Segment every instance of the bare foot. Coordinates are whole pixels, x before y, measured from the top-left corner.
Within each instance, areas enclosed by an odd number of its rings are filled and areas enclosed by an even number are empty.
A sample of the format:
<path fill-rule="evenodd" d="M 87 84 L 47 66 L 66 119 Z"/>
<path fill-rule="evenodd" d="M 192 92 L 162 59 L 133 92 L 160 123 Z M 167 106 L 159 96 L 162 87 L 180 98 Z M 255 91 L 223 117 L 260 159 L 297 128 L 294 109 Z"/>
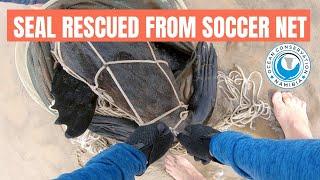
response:
<path fill-rule="evenodd" d="M 205 180 L 205 179 L 201 173 L 186 159 L 183 157 L 175 155 L 167 155 L 165 159 L 165 164 L 166 172 L 167 172 L 176 180 Z"/>
<path fill-rule="evenodd" d="M 309 122 L 306 111 L 306 103 L 290 93 L 286 92 L 282 93 L 280 92 L 276 92 L 273 96 L 272 100 L 274 107 L 274 112 L 277 120 L 279 121 L 280 125 L 284 132 L 286 138 L 289 139 L 304 139 L 313 138 L 309 126 Z"/>

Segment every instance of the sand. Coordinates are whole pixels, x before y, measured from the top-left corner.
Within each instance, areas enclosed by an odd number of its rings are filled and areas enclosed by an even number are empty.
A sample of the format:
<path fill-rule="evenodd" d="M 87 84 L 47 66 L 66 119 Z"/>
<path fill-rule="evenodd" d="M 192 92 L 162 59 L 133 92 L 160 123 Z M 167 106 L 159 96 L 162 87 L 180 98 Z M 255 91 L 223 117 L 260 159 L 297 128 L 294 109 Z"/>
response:
<path fill-rule="evenodd" d="M 240 1 L 232 0 L 217 1 L 213 2 L 208 0 L 206 1 L 189 1 L 189 7 L 196 9 L 276 9 L 311 9 L 311 42 L 295 43 L 305 49 L 311 59 L 311 72 L 309 78 L 304 84 L 293 90 L 290 90 L 296 95 L 307 102 L 308 106 L 307 109 L 313 135 L 316 137 L 320 137 L 320 122 L 318 116 L 318 111 L 320 100 L 320 91 L 318 81 L 319 83 L 320 78 L 318 74 L 320 67 L 317 61 L 320 56 L 320 51 L 318 51 L 318 47 L 320 40 L 320 35 L 319 31 L 320 25 L 319 13 L 320 3 L 318 0 L 285 0 L 281 1 L 261 0 L 244 0 Z M 247 76 L 251 71 L 258 71 L 262 73 L 264 81 L 261 93 L 261 98 L 266 102 L 270 102 L 270 95 L 276 90 L 280 90 L 269 81 L 264 72 L 265 64 L 265 59 L 272 48 L 281 43 L 282 42 L 243 42 L 239 43 L 235 42 L 223 42 L 221 43 L 214 43 L 218 54 L 218 69 L 227 73 L 232 69 L 234 69 L 234 64 L 236 64 L 243 68 L 243 69 Z M 257 121 L 257 129 L 255 132 L 258 136 L 265 137 L 278 137 L 270 129 L 263 120 L 259 119 Z M 218 92 L 218 98 L 221 98 L 222 94 Z M 216 115 L 219 104 L 217 104 L 216 107 Z M 220 117 L 212 117 L 216 119 Z"/>
<path fill-rule="evenodd" d="M 0 90 L 0 144 L 1 149 L 0 158 L 0 179 L 48 179 L 56 177 L 59 173 L 71 171 L 76 168 L 77 164 L 74 152 L 74 147 L 64 136 L 60 127 L 53 124 L 55 118 L 46 111 L 40 108 L 29 96 L 26 92 L 20 81 L 15 68 L 14 57 L 14 49 L 15 43 L 6 43 L 6 15 L 5 8 L 16 8 L 21 6 L 16 6 L 0 3 L 1 11 L 0 46 L 1 62 L 0 60 L 1 74 L 0 79 L 1 83 Z"/>
<path fill-rule="evenodd" d="M 46 179 L 53 178 L 64 172 L 70 171 L 78 167 L 75 156 L 75 146 L 70 143 L 63 135 L 61 128 L 53 124 L 55 118 L 33 102 L 24 89 L 19 79 L 15 69 L 14 58 L 14 49 L 15 43 L 10 43 L 6 42 L 6 14 L 5 10 L 8 8 L 24 8 L 23 6 L 4 3 L 0 3 L 0 18 L 1 22 L 0 35 L 0 52 L 2 59 L 0 63 L 1 70 L 0 77 L 1 84 L 0 89 L 0 145 L 1 149 L 0 158 L 2 159 L 0 163 L 0 179 Z M 320 37 L 319 33 L 320 25 L 319 13 L 320 3 L 318 0 L 285 0 L 281 1 L 263 0 L 246 0 L 238 1 L 234 0 L 214 1 L 207 0 L 199 1 L 194 0 L 189 3 L 189 7 L 196 9 L 229 9 L 233 8 L 244 9 L 274 8 L 279 9 L 283 8 L 288 9 L 306 8 L 311 9 L 312 23 L 311 42 L 296 43 L 304 48 L 311 58 L 312 67 L 309 79 L 301 86 L 293 90 L 295 94 L 306 101 L 308 105 L 308 113 L 311 124 L 312 133 L 316 137 L 320 138 L 320 122 L 318 118 L 319 113 L 318 109 L 320 101 L 319 77 L 320 67 L 317 61 L 320 57 L 320 52 L 318 48 Z M 261 94 L 261 98 L 267 102 L 270 102 L 270 93 L 278 89 L 270 83 L 264 73 L 264 62 L 267 55 L 271 49 L 279 43 L 250 42 L 246 43 L 222 42 L 224 43 L 214 43 L 218 54 L 218 59 L 219 69 L 227 73 L 234 68 L 234 64 L 240 65 L 246 73 L 254 71 L 261 71 L 264 79 L 263 88 Z M 252 133 L 260 137 L 266 137 L 277 138 L 278 136 L 267 124 L 263 119 L 257 119 L 256 124 L 256 131 L 241 129 L 240 130 Z M 138 178 L 141 179 L 171 179 L 163 170 L 163 161 L 159 161 L 160 166 L 150 168 L 145 175 Z M 213 173 L 221 168 L 211 164 L 204 166 L 192 161 L 200 171 L 208 177 L 212 177 Z M 227 179 L 239 179 L 230 169 L 224 167 Z M 219 112 L 223 111 L 219 106 L 219 100 L 212 121 L 219 119 Z M 218 101 L 222 96 L 218 91 Z"/>

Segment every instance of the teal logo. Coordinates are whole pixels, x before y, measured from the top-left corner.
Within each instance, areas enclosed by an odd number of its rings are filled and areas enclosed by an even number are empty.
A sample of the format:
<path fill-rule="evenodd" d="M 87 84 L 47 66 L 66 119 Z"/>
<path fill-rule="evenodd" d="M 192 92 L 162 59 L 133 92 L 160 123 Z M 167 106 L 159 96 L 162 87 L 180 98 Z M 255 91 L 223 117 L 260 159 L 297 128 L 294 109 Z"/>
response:
<path fill-rule="evenodd" d="M 272 49 L 272 50 L 268 55 L 266 61 L 266 73 L 270 81 L 275 85 L 281 88 L 286 89 L 291 89 L 299 86 L 305 82 L 309 75 L 311 66 L 310 60 L 305 50 L 297 45 L 293 44 L 281 44 Z"/>

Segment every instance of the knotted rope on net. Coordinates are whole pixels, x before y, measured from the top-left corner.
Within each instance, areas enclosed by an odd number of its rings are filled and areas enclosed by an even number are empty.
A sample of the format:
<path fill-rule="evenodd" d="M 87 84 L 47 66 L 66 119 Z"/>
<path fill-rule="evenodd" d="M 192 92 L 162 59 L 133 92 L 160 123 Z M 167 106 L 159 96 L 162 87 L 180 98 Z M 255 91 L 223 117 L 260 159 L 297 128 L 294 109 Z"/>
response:
<path fill-rule="evenodd" d="M 168 75 L 165 71 L 160 64 L 164 64 L 168 66 L 167 62 L 163 60 L 158 60 L 155 55 L 154 51 L 150 43 L 148 41 L 147 43 L 153 58 L 152 60 L 132 60 L 110 61 L 106 61 L 97 50 L 91 42 L 87 42 L 91 48 L 103 65 L 97 72 L 94 79 L 94 85 L 90 84 L 83 78 L 77 74 L 65 64 L 61 54 L 60 42 L 56 42 L 54 49 L 52 53 L 54 56 L 62 66 L 65 71 L 77 79 L 85 83 L 101 98 L 98 102 L 99 113 L 110 113 L 113 106 L 115 111 L 111 112 L 116 116 L 121 117 L 125 116 L 139 124 L 140 126 L 154 123 L 160 120 L 164 117 L 181 108 L 186 109 L 180 113 L 180 120 L 172 129 L 174 130 L 187 118 L 188 114 L 187 110 L 188 106 L 183 103 L 180 99 L 177 91 Z M 156 64 L 166 78 L 169 83 L 178 103 L 178 105 L 167 111 L 163 113 L 159 116 L 151 120 L 146 123 L 143 122 L 140 116 L 133 105 L 114 74 L 108 65 L 125 64 L 129 64 L 131 63 L 145 63 Z M 104 69 L 111 75 L 112 79 L 130 107 L 134 114 L 133 116 L 115 105 L 114 101 L 110 95 L 102 89 L 100 89 L 98 81 L 99 76 Z"/>
<path fill-rule="evenodd" d="M 227 74 L 221 71 L 218 71 L 218 88 L 224 95 L 230 103 L 229 105 L 230 109 L 228 109 L 223 118 L 221 122 L 214 127 L 220 130 L 224 130 L 228 129 L 233 126 L 242 128 L 249 124 L 250 129 L 254 129 L 254 122 L 257 117 L 260 117 L 268 121 L 271 118 L 272 112 L 271 108 L 268 103 L 265 102 L 259 98 L 259 93 L 260 93 L 263 81 L 261 73 L 256 71 L 250 73 L 248 77 L 246 77 L 242 69 L 237 65 L 235 65 L 236 69 Z M 258 81 L 254 81 L 254 77 L 258 77 Z"/>
<path fill-rule="evenodd" d="M 52 78 L 42 78 L 51 73 L 53 72 L 53 67 L 48 65 L 54 60 L 44 58 L 43 56 L 35 56 L 31 58 L 28 49 L 33 46 L 38 52 L 41 48 L 32 44 L 30 47 L 30 43 L 17 43 L 16 50 L 16 64 L 18 73 L 21 80 L 28 93 L 32 98 L 36 102 L 42 107 L 55 116 L 59 113 L 50 107 L 54 104 L 53 98 L 50 93 Z M 146 2 L 142 1 L 114 0 L 81 0 L 73 1 L 51 0 L 41 8 L 50 9 L 94 9 L 99 8 L 110 9 L 125 9 L 129 8 L 138 9 L 188 9 L 184 1 L 185 0 L 163 0 L 165 1 L 151 0 Z M 80 148 L 77 154 L 77 156 L 85 152 L 93 155 L 98 153 L 112 144 L 116 142 L 115 140 L 101 136 L 89 130 L 87 130 L 84 134 L 74 139 L 70 139 L 73 144 L 77 144 Z M 96 89 L 97 93 L 101 93 L 103 97 L 98 97 L 95 114 L 104 116 L 110 116 L 135 120 L 136 117 L 129 114 L 117 107 L 112 99 L 100 89 Z M 192 51 L 193 47 L 191 43 L 175 42 L 171 43 L 184 50 Z M 45 55 L 49 55 L 51 50 L 44 49 Z M 181 113 L 181 118 L 187 117 L 187 112 Z M 40 64 L 44 66 L 30 66 L 30 64 Z M 186 105 L 179 103 L 179 106 L 186 108 L 188 107 Z M 62 129 L 66 130 L 63 126 Z"/>
<path fill-rule="evenodd" d="M 96 113 L 101 115 L 105 115 L 117 117 L 124 117 L 128 119 L 133 120 L 139 125 L 146 125 L 154 123 L 158 121 L 179 109 L 182 108 L 185 110 L 180 113 L 180 120 L 170 129 L 174 132 L 177 127 L 187 118 L 188 114 L 188 106 L 183 103 L 180 99 L 177 91 L 168 75 L 165 71 L 160 64 L 164 64 L 168 66 L 167 62 L 163 60 L 158 60 L 155 55 L 154 51 L 150 43 L 148 41 L 147 43 L 153 58 L 152 60 L 132 60 L 110 61 L 106 61 L 97 50 L 91 42 L 87 42 L 90 47 L 95 54 L 102 63 L 103 65 L 97 72 L 94 79 L 94 84 L 89 84 L 86 80 L 76 73 L 65 64 L 62 56 L 61 51 L 60 43 L 56 41 L 54 49 L 52 53 L 57 61 L 59 62 L 65 71 L 77 79 L 87 84 L 95 94 L 99 96 L 97 103 Z M 170 85 L 173 91 L 177 101 L 178 105 L 167 111 L 163 113 L 157 117 L 147 122 L 148 123 L 143 122 L 140 116 L 124 90 L 114 74 L 108 65 L 125 64 L 129 64 L 131 63 L 145 63 L 156 64 L 166 78 Z M 117 86 L 120 92 L 130 107 L 134 115 L 130 114 L 123 110 L 119 107 L 117 107 L 112 98 L 108 93 L 99 87 L 98 79 L 100 74 L 105 69 L 110 75 L 112 79 Z M 102 142 L 106 142 L 104 138 L 98 135 L 91 132 L 86 132 L 85 134 L 79 137 L 74 140 L 75 142 L 79 143 L 80 147 L 84 149 L 93 154 L 95 154 L 99 152 L 107 147 L 108 143 L 99 143 Z M 176 151 L 182 151 L 180 147 L 175 146 Z"/>

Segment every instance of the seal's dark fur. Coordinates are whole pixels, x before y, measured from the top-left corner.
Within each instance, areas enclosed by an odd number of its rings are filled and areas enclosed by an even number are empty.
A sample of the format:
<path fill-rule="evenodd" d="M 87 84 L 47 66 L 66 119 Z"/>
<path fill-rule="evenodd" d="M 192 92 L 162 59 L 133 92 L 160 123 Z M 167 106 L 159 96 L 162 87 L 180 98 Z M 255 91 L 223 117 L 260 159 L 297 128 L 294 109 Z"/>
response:
<path fill-rule="evenodd" d="M 76 79 L 64 71 L 60 65 L 55 69 L 52 85 L 52 94 L 55 99 L 55 103 L 52 107 L 53 109 L 57 109 L 59 113 L 59 118 L 54 122 L 57 124 L 63 124 L 67 125 L 67 129 L 65 135 L 71 138 L 76 137 L 82 134 L 88 127 L 93 117 L 96 105 L 97 95 L 93 93 L 89 87 L 84 83 Z"/>
<path fill-rule="evenodd" d="M 83 133 L 87 129 L 90 123 L 90 130 L 96 133 L 122 141 L 133 132 L 138 125 L 131 120 L 105 116 L 93 116 L 95 109 L 95 102 L 97 98 L 87 85 L 64 72 L 62 68 L 58 67 L 55 71 L 55 75 L 52 87 L 52 92 L 56 100 L 55 108 L 59 110 L 59 119 L 55 122 L 69 126 L 66 135 L 70 137 L 74 137 Z M 193 63 L 193 86 L 194 92 L 189 103 L 189 117 L 181 124 L 177 130 L 181 130 L 186 125 L 191 124 L 201 124 L 210 117 L 215 104 L 216 90 L 217 58 L 214 48 L 206 43 L 198 43 L 197 47 L 194 53 L 181 51 L 177 47 L 164 43 L 151 43 L 157 59 L 166 61 L 169 65 L 161 64 L 161 66 L 170 79 L 175 89 L 178 89 L 175 80 L 176 75 L 184 69 L 189 62 Z M 121 87 L 127 96 L 144 123 L 146 123 L 173 108 L 180 105 L 169 82 L 165 75 L 156 64 L 144 63 L 130 63 L 128 64 L 115 64 L 109 66 Z M 94 77 L 103 64 L 87 43 L 61 43 L 62 55 L 65 65 L 83 78 L 91 85 L 95 86 Z M 137 60 L 154 60 L 149 48 L 146 42 L 134 43 L 121 43 L 109 42 L 107 43 L 93 43 L 94 46 L 104 59 L 106 61 Z M 108 93 L 113 99 L 115 104 L 128 113 L 134 115 L 123 95 L 108 72 L 103 69 L 98 77 L 98 87 Z M 160 119 L 170 127 L 174 127 L 180 120 L 180 113 L 185 109 L 181 108 Z"/>

